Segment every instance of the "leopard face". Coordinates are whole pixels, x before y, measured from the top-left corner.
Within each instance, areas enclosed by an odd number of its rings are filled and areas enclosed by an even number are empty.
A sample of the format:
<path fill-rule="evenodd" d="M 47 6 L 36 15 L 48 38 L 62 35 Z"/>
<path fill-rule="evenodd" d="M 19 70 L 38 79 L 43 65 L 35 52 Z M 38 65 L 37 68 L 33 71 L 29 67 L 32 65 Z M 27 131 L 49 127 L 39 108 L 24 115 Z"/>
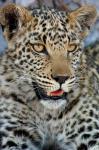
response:
<path fill-rule="evenodd" d="M 83 51 L 83 39 L 88 34 L 89 28 L 95 20 L 96 16 L 96 12 L 94 7 L 88 6 L 82 7 L 70 13 L 59 11 L 52 9 L 35 9 L 30 12 L 24 8 L 11 4 L 1 9 L 0 14 L 1 18 L 3 18 L 1 22 L 2 27 L 4 31 L 4 35 L 8 43 L 9 50 L 9 54 L 15 65 L 19 68 L 22 73 L 27 75 L 31 80 L 33 84 L 33 88 L 35 89 L 37 95 L 41 101 L 45 105 L 52 105 L 50 106 L 56 105 L 60 106 L 67 102 L 66 97 L 69 92 L 74 89 L 79 85 L 79 78 L 78 74 L 80 66 L 81 59 L 81 55 Z"/>

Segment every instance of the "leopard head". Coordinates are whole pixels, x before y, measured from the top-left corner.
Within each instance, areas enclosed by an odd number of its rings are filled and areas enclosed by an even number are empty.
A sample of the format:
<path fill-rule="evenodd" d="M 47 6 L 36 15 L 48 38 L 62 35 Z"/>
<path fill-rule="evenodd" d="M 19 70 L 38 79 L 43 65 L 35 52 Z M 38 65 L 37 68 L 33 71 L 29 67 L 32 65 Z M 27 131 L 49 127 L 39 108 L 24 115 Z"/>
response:
<path fill-rule="evenodd" d="M 31 11 L 29 11 L 23 7 L 12 4 L 10 4 L 0 9 L 0 23 L 2 27 L 4 35 L 8 43 L 10 57 L 15 65 L 19 68 L 22 73 L 27 75 L 31 80 L 36 93 L 41 103 L 50 108 L 55 107 L 59 107 L 70 102 L 67 100 L 67 96 L 70 91 L 76 89 L 79 84 L 79 80 L 78 71 L 80 67 L 81 60 L 81 56 L 83 52 L 83 39 L 88 35 L 90 28 L 96 19 L 96 11 L 95 7 L 91 6 L 83 6 L 71 12 L 60 11 L 53 9 L 34 9 Z"/>

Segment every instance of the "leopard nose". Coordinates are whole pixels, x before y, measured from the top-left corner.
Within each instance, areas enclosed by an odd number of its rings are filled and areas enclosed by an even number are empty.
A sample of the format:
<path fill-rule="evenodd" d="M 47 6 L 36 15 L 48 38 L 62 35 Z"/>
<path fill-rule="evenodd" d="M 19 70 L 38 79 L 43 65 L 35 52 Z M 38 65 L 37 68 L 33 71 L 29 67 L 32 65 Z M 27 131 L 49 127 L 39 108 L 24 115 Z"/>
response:
<path fill-rule="evenodd" d="M 54 76 L 53 79 L 59 83 L 62 84 L 70 77 L 68 76 Z"/>

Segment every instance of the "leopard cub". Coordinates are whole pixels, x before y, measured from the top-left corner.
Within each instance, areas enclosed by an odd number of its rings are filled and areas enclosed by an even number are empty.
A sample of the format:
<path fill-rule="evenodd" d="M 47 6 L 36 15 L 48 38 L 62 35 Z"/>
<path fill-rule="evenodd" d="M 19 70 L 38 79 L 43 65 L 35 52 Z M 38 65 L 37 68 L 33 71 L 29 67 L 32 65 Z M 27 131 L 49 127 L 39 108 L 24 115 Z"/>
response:
<path fill-rule="evenodd" d="M 88 66 L 89 57 L 84 54 L 83 45 L 83 40 L 88 34 L 91 27 L 94 23 L 96 19 L 96 10 L 94 6 L 83 6 L 71 12 L 59 11 L 55 9 L 46 8 L 38 9 L 36 8 L 30 11 L 23 7 L 13 4 L 8 4 L 0 9 L 0 22 L 4 36 L 8 44 L 8 48 L 4 53 L 0 55 L 0 150 L 99 150 L 99 95 L 94 85 L 99 82 L 99 78 L 96 77 L 91 80 L 90 67 L 90 63 Z M 96 68 L 96 64 L 96 60 L 93 60 L 95 63 L 94 67 Z"/>

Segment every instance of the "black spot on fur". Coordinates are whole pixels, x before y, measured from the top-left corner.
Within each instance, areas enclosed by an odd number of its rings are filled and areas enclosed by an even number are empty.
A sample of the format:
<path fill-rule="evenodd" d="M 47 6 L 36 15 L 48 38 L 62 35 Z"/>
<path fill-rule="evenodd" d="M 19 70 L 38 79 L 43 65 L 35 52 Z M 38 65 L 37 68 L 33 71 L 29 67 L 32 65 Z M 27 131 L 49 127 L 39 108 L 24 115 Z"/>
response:
<path fill-rule="evenodd" d="M 6 129 L 7 131 L 11 131 L 17 127 L 13 127 L 7 126 Z"/>
<path fill-rule="evenodd" d="M 24 48 L 23 46 L 22 51 L 25 52 L 25 47 Z"/>
<path fill-rule="evenodd" d="M 95 145 L 96 143 L 96 141 L 95 140 L 91 140 L 91 142 L 90 140 L 88 144 L 90 147 Z"/>
<path fill-rule="evenodd" d="M 81 119 L 79 119 L 79 124 L 83 123 L 84 121 L 85 123 L 85 119 L 83 118 Z"/>
<path fill-rule="evenodd" d="M 47 31 L 46 30 L 45 26 L 43 29 L 43 32 Z"/>
<path fill-rule="evenodd" d="M 83 126 L 79 128 L 78 131 L 80 133 L 84 132 L 85 128 L 85 126 Z"/>
<path fill-rule="evenodd" d="M 92 107 L 96 109 L 97 111 L 99 109 L 97 105 L 96 104 L 92 104 Z"/>
<path fill-rule="evenodd" d="M 93 110 L 90 110 L 89 115 L 92 117 L 94 115 Z"/>
<path fill-rule="evenodd" d="M 85 144 L 81 144 L 77 149 L 78 150 L 88 150 L 87 146 Z"/>
<path fill-rule="evenodd" d="M 46 45 L 46 36 L 44 34 L 43 39 L 43 41 Z"/>
<path fill-rule="evenodd" d="M 58 119 L 62 119 L 63 115 L 63 113 L 61 112 L 58 117 Z"/>
<path fill-rule="evenodd" d="M 94 126 L 96 130 L 97 128 L 99 131 L 99 126 L 97 122 L 94 122 Z"/>
<path fill-rule="evenodd" d="M 30 55 L 27 55 L 27 58 L 30 59 Z"/>
<path fill-rule="evenodd" d="M 22 149 L 27 149 L 29 147 L 25 144 L 26 143 L 22 144 L 21 148 L 22 146 Z"/>
<path fill-rule="evenodd" d="M 87 139 L 90 137 L 90 136 L 91 135 L 86 133 L 82 135 L 82 138 Z"/>
<path fill-rule="evenodd" d="M 0 131 L 0 139 L 3 137 L 7 137 L 7 133 L 3 132 L 5 131 Z"/>
<path fill-rule="evenodd" d="M 67 138 L 72 139 L 73 139 L 79 135 L 76 133 L 74 134 L 73 134 L 69 137 Z"/>
<path fill-rule="evenodd" d="M 98 132 L 94 134 L 93 138 L 97 139 L 98 137 L 99 139 L 99 132 Z"/>
<path fill-rule="evenodd" d="M 27 48 L 27 52 L 30 52 L 31 51 L 30 48 Z"/>
<path fill-rule="evenodd" d="M 8 124 L 16 125 L 16 122 L 12 121 L 7 121 L 10 123 Z"/>
<path fill-rule="evenodd" d="M 12 141 L 8 141 L 7 144 L 9 147 L 16 146 L 18 145 L 16 143 Z"/>
<path fill-rule="evenodd" d="M 31 72 L 33 72 L 33 69 L 30 69 Z"/>
<path fill-rule="evenodd" d="M 19 55 L 22 55 L 22 51 L 19 51 Z"/>
<path fill-rule="evenodd" d="M 92 131 L 92 126 L 88 126 L 87 129 L 88 127 L 88 131 Z"/>
<path fill-rule="evenodd" d="M 72 125 L 71 124 L 71 128 L 74 128 L 75 124 L 76 126 L 77 121 L 74 121 Z"/>
<path fill-rule="evenodd" d="M 42 24 L 42 27 L 45 27 L 46 25 L 46 23 Z"/>
<path fill-rule="evenodd" d="M 90 118 L 85 121 L 88 123 L 89 123 L 93 120 Z"/>
<path fill-rule="evenodd" d="M 24 65 L 22 64 L 24 63 L 21 59 L 20 64 L 20 65 Z"/>
<path fill-rule="evenodd" d="M 13 99 L 13 100 L 22 104 L 26 104 L 21 100 L 23 99 L 18 98 L 16 94 L 15 93 L 11 93 L 11 95 L 10 95 Z"/>

